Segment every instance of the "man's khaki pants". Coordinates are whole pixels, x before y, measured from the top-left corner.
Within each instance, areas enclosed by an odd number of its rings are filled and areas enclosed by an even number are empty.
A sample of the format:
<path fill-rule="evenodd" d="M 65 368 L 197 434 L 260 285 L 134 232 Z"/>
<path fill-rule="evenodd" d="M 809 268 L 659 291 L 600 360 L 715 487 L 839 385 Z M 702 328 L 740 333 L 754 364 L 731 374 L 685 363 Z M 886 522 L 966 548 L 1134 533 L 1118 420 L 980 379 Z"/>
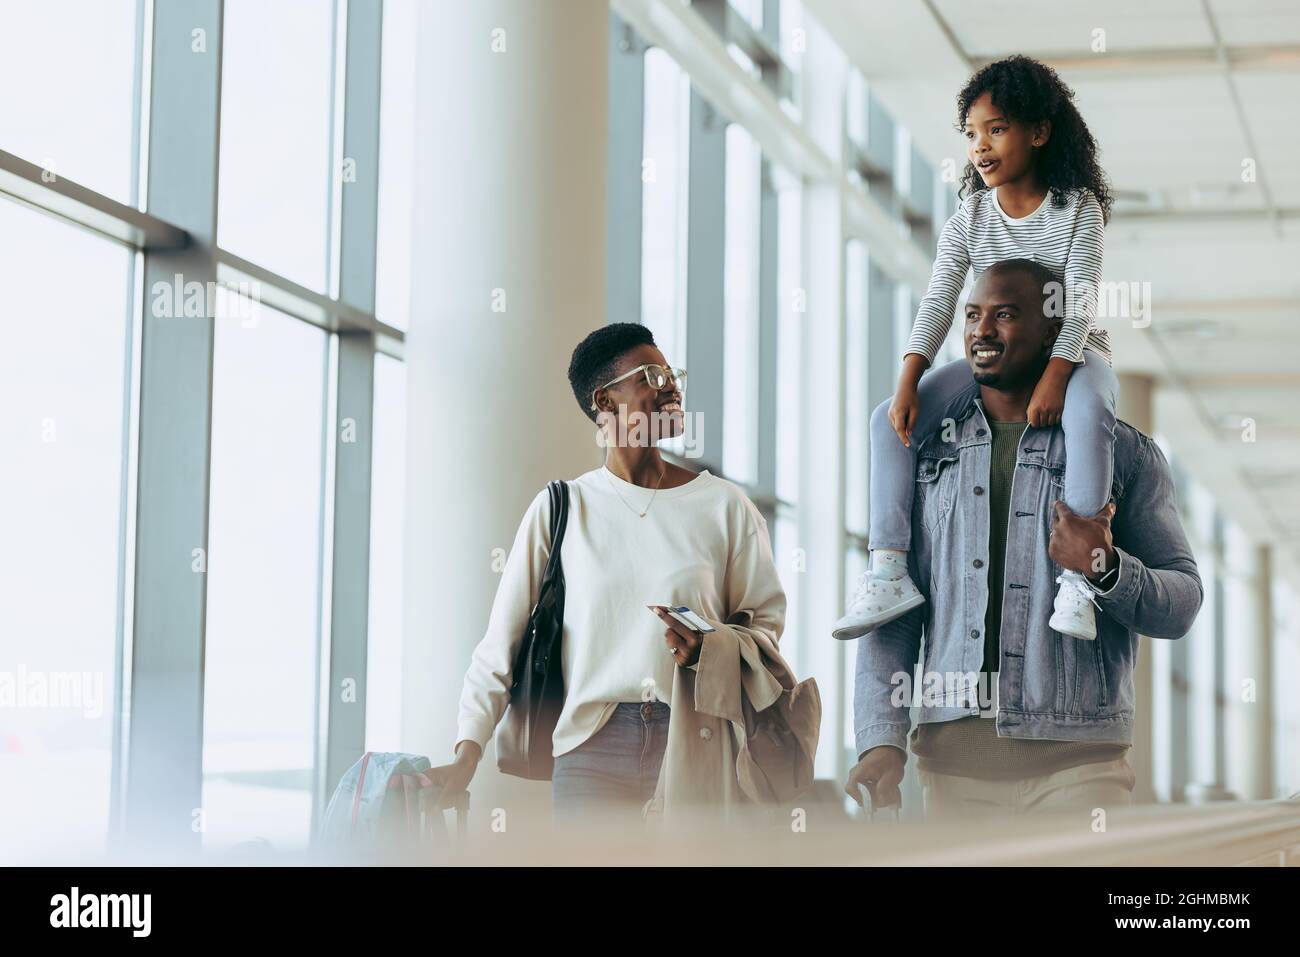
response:
<path fill-rule="evenodd" d="M 1114 760 L 1083 765 L 1044 775 L 1017 780 L 985 780 L 917 770 L 922 790 L 926 819 L 962 818 L 1060 812 L 1067 810 L 1111 809 L 1130 805 L 1137 776 L 1125 756 Z"/>

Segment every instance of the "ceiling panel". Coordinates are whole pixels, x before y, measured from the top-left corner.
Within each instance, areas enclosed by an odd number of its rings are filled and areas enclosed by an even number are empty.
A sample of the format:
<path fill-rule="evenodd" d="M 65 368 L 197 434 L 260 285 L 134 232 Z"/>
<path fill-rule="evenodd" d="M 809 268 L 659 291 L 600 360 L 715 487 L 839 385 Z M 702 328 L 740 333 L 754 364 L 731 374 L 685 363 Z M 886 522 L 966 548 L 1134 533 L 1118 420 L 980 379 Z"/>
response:
<path fill-rule="evenodd" d="M 1211 7 L 1224 42 L 1229 45 L 1257 45 L 1300 44 L 1300 5 L 1294 0 L 1211 0 Z"/>
<path fill-rule="evenodd" d="M 1198 4 L 1187 0 L 1145 0 L 1140 5 L 1127 0 L 1059 0 L 1049 3 L 1002 0 L 971 3 L 966 0 L 936 0 L 935 6 L 960 39 L 965 50 L 974 57 L 997 56 L 1013 51 L 1031 54 L 1066 53 L 1077 55 L 1092 53 L 1094 30 L 1104 30 L 1106 52 L 1114 53 L 1137 50 L 1210 45 L 1211 35 Z"/>

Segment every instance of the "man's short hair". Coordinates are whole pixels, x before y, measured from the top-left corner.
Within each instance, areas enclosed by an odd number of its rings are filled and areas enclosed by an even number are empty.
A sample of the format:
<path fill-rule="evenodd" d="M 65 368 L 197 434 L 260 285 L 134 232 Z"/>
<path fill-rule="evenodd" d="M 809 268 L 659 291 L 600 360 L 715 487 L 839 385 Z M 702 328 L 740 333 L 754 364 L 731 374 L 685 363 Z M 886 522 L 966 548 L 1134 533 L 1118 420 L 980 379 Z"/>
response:
<path fill-rule="evenodd" d="M 1047 266 L 1035 260 L 1024 258 L 1014 258 L 999 261 L 988 267 L 986 271 L 995 275 L 1019 274 L 1028 276 L 1039 290 L 1043 301 L 1043 317 L 1050 322 L 1061 318 L 1055 306 L 1048 308 L 1049 299 L 1059 303 L 1064 301 L 1064 290 L 1062 278 Z"/>
<path fill-rule="evenodd" d="M 595 422 L 598 414 L 591 409 L 593 393 L 615 376 L 618 360 L 628 352 L 642 345 L 656 345 L 653 335 L 649 328 L 639 323 L 620 322 L 606 325 L 588 335 L 574 348 L 568 370 L 568 376 L 575 398 L 586 416 Z"/>

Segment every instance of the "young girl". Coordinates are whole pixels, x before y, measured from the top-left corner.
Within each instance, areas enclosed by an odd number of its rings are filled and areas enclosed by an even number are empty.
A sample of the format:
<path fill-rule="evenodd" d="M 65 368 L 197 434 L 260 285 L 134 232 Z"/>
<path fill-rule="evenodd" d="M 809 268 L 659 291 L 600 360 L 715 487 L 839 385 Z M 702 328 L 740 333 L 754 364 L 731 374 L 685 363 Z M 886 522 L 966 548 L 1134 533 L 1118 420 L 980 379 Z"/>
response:
<path fill-rule="evenodd" d="M 870 421 L 872 466 L 870 532 L 871 561 L 845 616 L 834 625 L 835 638 L 853 639 L 925 602 L 907 569 L 917 445 L 938 429 L 953 402 L 975 386 L 972 370 L 964 357 L 924 375 L 949 331 L 969 266 L 976 276 L 995 262 L 1013 258 L 1035 259 L 1061 278 L 1062 324 L 1047 367 L 1027 410 L 1030 427 L 1063 427 L 1067 457 L 1063 500 L 1074 513 L 1092 517 L 1110 498 L 1117 385 L 1106 332 L 1093 326 L 1103 258 L 1103 230 L 1112 199 L 1096 156 L 1097 146 L 1072 100 L 1073 93 L 1048 66 L 1020 55 L 988 65 L 976 73 L 959 95 L 959 129 L 966 138 L 968 161 L 962 181 L 963 202 L 943 228 L 927 293 L 920 303 L 894 397 L 876 409 Z M 1050 628 L 1077 638 L 1096 638 L 1091 589 L 1082 574 L 1066 570 L 1061 576 Z"/>

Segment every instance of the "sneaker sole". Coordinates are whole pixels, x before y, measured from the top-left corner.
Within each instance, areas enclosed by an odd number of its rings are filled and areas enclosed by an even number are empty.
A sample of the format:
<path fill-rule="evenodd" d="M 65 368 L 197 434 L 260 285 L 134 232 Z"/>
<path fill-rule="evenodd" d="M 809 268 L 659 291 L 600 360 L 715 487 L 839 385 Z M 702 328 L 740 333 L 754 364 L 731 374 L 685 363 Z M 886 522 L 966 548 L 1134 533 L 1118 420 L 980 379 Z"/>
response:
<path fill-rule="evenodd" d="M 1063 629 L 1054 617 L 1049 622 L 1049 628 L 1063 635 L 1081 640 L 1095 640 L 1097 635 L 1095 629 L 1090 633 L 1079 634 Z"/>
<path fill-rule="evenodd" d="M 855 619 L 842 625 L 840 623 L 845 621 L 844 617 L 837 622 L 832 631 L 832 637 L 838 640 L 852 640 L 858 638 L 882 625 L 894 620 L 926 602 L 923 595 L 916 594 L 888 611 L 866 619 Z"/>

